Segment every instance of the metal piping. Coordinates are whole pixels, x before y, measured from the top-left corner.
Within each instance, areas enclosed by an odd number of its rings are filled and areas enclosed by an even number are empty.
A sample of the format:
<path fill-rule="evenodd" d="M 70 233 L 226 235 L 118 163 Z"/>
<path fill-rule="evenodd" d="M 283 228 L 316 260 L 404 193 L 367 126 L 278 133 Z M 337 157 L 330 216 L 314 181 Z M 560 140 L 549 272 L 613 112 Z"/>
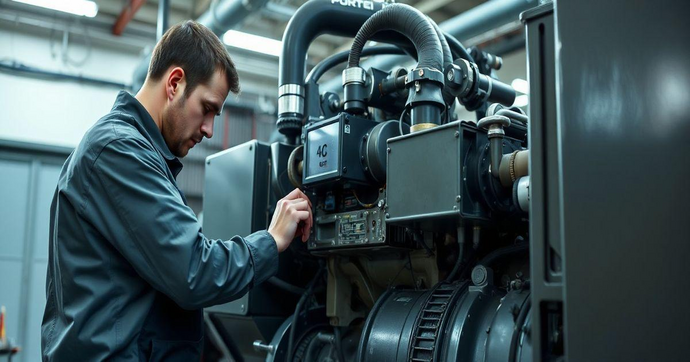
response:
<path fill-rule="evenodd" d="M 226 31 L 235 26 L 245 19 L 250 14 L 264 7 L 268 0 L 231 0 L 223 1 L 213 0 L 209 9 L 196 20 L 207 27 L 217 35 L 220 36 Z"/>
<path fill-rule="evenodd" d="M 264 7 L 268 0 L 212 0 L 210 8 L 195 21 L 207 27 L 221 38 L 224 32 L 234 27 L 243 21 L 247 16 Z M 132 88 L 135 93 L 141 88 L 146 78 L 151 57 L 150 50 L 143 58 L 139 65 L 136 67 L 133 75 Z"/>
<path fill-rule="evenodd" d="M 518 19 L 519 14 L 523 11 L 538 5 L 538 0 L 492 0 L 479 5 L 462 13 L 457 16 L 439 24 L 440 29 L 456 38 L 462 42 L 493 29 Z M 407 62 L 406 57 L 392 55 L 390 56 L 382 56 L 363 62 L 361 66 L 365 68 L 372 66 L 381 69 L 390 69 L 399 64 Z M 338 91 L 342 86 L 338 77 L 325 82 L 321 86 L 321 91 Z"/>
<path fill-rule="evenodd" d="M 283 47 L 279 62 L 279 87 L 289 85 L 293 88 L 298 88 L 298 92 L 284 93 L 279 94 L 279 116 L 277 125 L 280 132 L 293 138 L 300 132 L 302 119 L 305 115 L 303 98 L 298 94 L 304 92 L 303 86 L 306 74 L 306 59 L 308 47 L 317 36 L 325 34 L 354 37 L 367 19 L 374 13 L 382 9 L 386 4 L 378 2 L 355 2 L 353 6 L 348 1 L 328 0 L 311 0 L 300 7 L 287 25 L 283 38 Z M 371 39 L 388 43 L 405 46 L 409 46 L 410 42 L 404 36 L 388 30 L 377 34 Z"/>
<path fill-rule="evenodd" d="M 159 0 L 157 23 L 156 39 L 159 40 L 165 32 L 169 27 L 169 0 Z"/>

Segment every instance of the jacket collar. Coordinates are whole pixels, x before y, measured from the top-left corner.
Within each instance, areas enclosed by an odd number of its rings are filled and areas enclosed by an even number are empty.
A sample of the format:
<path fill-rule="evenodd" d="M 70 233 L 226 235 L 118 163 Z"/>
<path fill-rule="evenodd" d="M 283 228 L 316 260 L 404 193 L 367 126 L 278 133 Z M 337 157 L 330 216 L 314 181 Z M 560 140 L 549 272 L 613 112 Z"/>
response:
<path fill-rule="evenodd" d="M 151 116 L 142 104 L 132 95 L 125 91 L 120 91 L 113 106 L 112 111 L 119 111 L 133 116 L 138 130 L 149 140 L 159 153 L 165 159 L 175 178 L 182 168 L 182 164 L 179 159 L 172 154 L 167 145 L 158 127 Z"/>

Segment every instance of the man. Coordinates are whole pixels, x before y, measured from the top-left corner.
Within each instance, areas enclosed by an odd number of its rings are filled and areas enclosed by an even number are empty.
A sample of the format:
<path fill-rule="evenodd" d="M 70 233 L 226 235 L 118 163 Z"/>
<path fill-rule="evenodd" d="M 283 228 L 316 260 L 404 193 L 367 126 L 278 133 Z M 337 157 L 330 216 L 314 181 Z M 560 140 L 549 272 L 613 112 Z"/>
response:
<path fill-rule="evenodd" d="M 146 82 L 135 98 L 123 91 L 119 94 L 111 111 L 90 129 L 63 166 L 51 207 L 50 244 L 47 280 L 47 303 L 42 324 L 42 352 L 44 360 L 75 361 L 120 360 L 199 360 L 203 341 L 203 317 L 201 308 L 234 300 L 276 273 L 279 252 L 285 250 L 296 236 L 308 237 L 312 223 L 311 206 L 305 194 L 296 189 L 279 202 L 269 228 L 243 238 L 238 236 L 226 241 L 206 239 L 192 210 L 188 207 L 175 179 L 182 167 L 179 159 L 205 137 L 212 138 L 214 117 L 219 113 L 229 92 L 239 92 L 238 76 L 232 61 L 219 39 L 206 28 L 191 20 L 169 29 L 154 49 Z"/>

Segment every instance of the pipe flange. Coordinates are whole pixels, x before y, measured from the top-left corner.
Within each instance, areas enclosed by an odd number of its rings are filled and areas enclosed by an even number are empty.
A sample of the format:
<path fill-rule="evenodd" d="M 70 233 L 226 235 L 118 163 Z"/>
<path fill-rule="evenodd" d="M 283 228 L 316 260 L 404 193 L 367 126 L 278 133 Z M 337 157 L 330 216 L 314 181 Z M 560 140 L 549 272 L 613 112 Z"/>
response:
<path fill-rule="evenodd" d="M 445 69 L 446 77 L 447 80 L 446 85 L 449 87 L 450 93 L 459 98 L 464 98 L 475 92 L 479 84 L 475 80 L 479 72 L 477 67 L 475 64 L 463 59 L 456 59 L 453 64 L 448 65 Z"/>

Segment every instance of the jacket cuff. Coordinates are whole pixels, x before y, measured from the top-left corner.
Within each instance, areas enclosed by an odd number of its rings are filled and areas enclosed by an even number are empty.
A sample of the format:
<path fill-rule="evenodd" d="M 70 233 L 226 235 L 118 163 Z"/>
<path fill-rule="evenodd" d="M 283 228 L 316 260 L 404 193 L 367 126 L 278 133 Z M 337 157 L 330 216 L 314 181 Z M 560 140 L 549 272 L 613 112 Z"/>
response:
<path fill-rule="evenodd" d="M 264 230 L 254 233 L 244 238 L 245 243 L 249 248 L 254 268 L 254 275 L 253 286 L 256 286 L 273 276 L 277 273 L 279 264 L 277 246 L 275 241 L 271 234 Z"/>

